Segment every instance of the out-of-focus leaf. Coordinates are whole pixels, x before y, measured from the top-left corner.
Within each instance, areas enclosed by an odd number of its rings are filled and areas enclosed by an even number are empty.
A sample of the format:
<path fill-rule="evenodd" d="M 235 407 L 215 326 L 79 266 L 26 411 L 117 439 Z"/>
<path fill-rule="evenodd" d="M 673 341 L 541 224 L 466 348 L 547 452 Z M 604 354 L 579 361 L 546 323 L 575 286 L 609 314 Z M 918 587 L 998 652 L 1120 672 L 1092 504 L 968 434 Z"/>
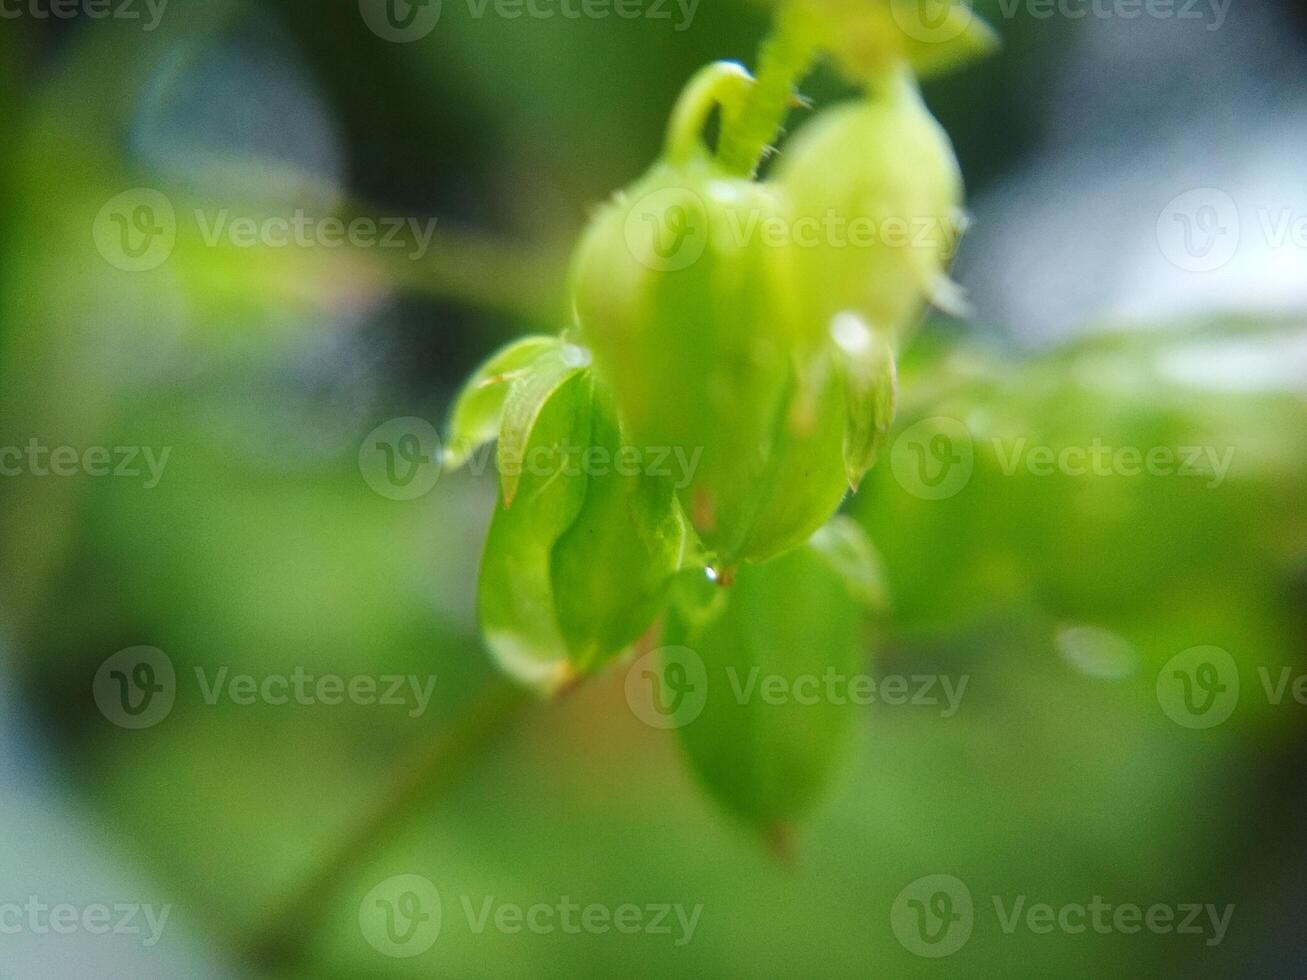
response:
<path fill-rule="evenodd" d="M 871 610 L 882 611 L 887 607 L 887 596 L 880 561 L 864 529 L 854 519 L 840 514 L 816 532 L 811 539 L 810 546 L 824 557 L 842 577 L 846 588 L 855 599 Z"/>
<path fill-rule="evenodd" d="M 575 522 L 558 541 L 552 556 L 553 589 L 558 621 L 578 672 L 585 673 L 633 643 L 659 613 L 672 578 L 684 561 L 691 533 L 675 494 L 674 481 L 656 470 L 647 455 L 623 442 L 611 396 L 596 383 L 590 443 L 577 462 L 585 472 L 583 478 L 586 488 L 585 502 Z"/>
<path fill-rule="evenodd" d="M 844 444 L 845 463 L 850 485 L 855 493 L 863 477 L 876 461 L 893 421 L 897 391 L 897 375 L 893 353 L 885 339 L 855 316 L 840 317 L 833 327 L 834 340 L 840 352 L 840 364 L 844 380 L 848 423 Z"/>
<path fill-rule="evenodd" d="M 545 354 L 559 352 L 563 342 L 557 337 L 533 336 L 515 341 L 494 354 L 473 373 L 455 401 L 447 431 L 444 461 L 446 468 L 456 469 L 481 447 L 497 437 L 503 420 L 505 403 L 513 383 L 526 374 L 537 360 Z"/>
<path fill-rule="evenodd" d="M 703 659 L 707 696 L 701 714 L 680 728 L 680 738 L 693 767 L 711 794 L 733 813 L 764 833 L 777 834 L 810 811 L 825 787 L 844 748 L 857 709 L 847 697 L 847 688 L 828 679 L 847 679 L 858 671 L 862 658 L 862 606 L 847 589 L 843 575 L 818 548 L 807 544 L 763 565 L 743 565 L 715 615 L 708 614 L 698 623 L 686 622 L 679 602 L 673 604 L 664 638 L 668 647 L 687 647 Z"/>
<path fill-rule="evenodd" d="M 871 472 L 852 509 L 884 557 L 896 629 L 918 631 L 975 622 L 1000 610 L 1034 605 L 1058 621 L 1111 629 L 1163 661 L 1188 646 L 1218 645 L 1253 658 L 1279 653 L 1268 624 L 1301 571 L 1307 536 L 1301 505 L 1307 482 L 1307 401 L 1291 367 L 1302 354 L 1299 325 L 1243 325 L 1224 323 L 1095 336 L 1071 347 L 1015 364 L 994 360 L 976 349 L 940 357 L 923 348 L 905 357 L 903 397 L 919 402 L 902 409 L 886 463 Z M 1173 636 L 1156 648 L 1163 621 L 1174 624 Z"/>
<path fill-rule="evenodd" d="M 550 694 L 573 678 L 567 646 L 558 628 L 550 560 L 556 541 L 574 522 L 586 499 L 585 479 L 562 475 L 562 454 L 567 446 L 587 446 L 592 414 L 591 380 L 586 372 L 562 372 L 554 368 L 552 390 L 533 413 L 533 423 L 524 429 L 522 458 L 535 461 L 520 468 L 515 487 L 517 499 L 512 507 L 506 506 L 508 489 L 502 490 L 505 506 L 497 507 L 485 545 L 479 581 L 478 606 L 482 632 L 495 659 L 506 672 L 523 683 Z"/>
<path fill-rule="evenodd" d="M 951 72 L 991 54 L 999 48 L 1001 43 L 999 36 L 992 26 L 976 14 L 969 3 L 960 3 L 952 6 L 941 20 L 919 36 L 912 36 L 905 30 L 904 48 L 909 62 L 919 77 L 928 78 Z M 910 5 L 921 5 L 921 0 L 895 0 L 902 7 L 909 7 L 909 12 L 901 15 L 904 23 L 911 23 Z"/>

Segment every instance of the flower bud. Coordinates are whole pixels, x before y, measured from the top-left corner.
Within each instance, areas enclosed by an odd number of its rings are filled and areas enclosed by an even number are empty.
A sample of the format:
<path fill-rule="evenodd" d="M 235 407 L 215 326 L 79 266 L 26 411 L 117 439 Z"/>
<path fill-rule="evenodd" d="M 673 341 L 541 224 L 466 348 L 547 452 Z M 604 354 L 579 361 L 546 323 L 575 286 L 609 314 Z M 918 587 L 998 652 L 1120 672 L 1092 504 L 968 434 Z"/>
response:
<path fill-rule="evenodd" d="M 574 298 L 581 339 L 593 351 L 596 367 L 616 396 L 620 416 L 635 442 L 650 452 L 663 447 L 698 462 L 680 496 L 706 544 L 716 552 L 734 553 L 748 529 L 744 516 L 757 508 L 751 499 L 768 462 L 792 374 L 791 355 L 797 322 L 784 254 L 753 232 L 759 224 L 782 218 L 784 205 L 773 188 L 727 174 L 704 150 L 678 162 L 660 161 L 643 179 L 604 208 L 581 243 L 575 263 Z"/>
<path fill-rule="evenodd" d="M 810 328 L 815 334 L 828 330 L 839 313 L 854 313 L 862 317 L 874 331 L 897 342 L 914 324 L 928 300 L 946 304 L 957 292 L 945 274 L 964 224 L 961 175 L 948 136 L 928 112 L 910 75 L 899 74 L 889 78 L 867 98 L 823 111 L 788 144 L 775 176 L 791 203 L 793 220 L 822 228 L 815 240 L 797 241 L 792 249 L 804 315 L 813 318 Z"/>

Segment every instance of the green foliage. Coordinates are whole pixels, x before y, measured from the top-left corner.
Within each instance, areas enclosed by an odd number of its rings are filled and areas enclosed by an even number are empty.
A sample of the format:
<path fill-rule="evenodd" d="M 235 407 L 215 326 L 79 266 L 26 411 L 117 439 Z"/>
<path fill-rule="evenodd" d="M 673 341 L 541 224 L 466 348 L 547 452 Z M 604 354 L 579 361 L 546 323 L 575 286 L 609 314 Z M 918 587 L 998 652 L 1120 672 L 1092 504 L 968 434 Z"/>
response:
<path fill-rule="evenodd" d="M 1234 368 L 1250 347 L 1274 353 L 1302 323 L 1108 337 L 1018 363 L 967 347 L 906 349 L 898 434 L 941 414 L 966 423 L 977 453 L 971 482 L 948 500 L 921 500 L 902 487 L 887 448 L 852 506 L 887 561 L 869 565 L 868 542 L 837 519 L 800 550 L 738 572 L 740 584 L 818 547 L 877 610 L 866 670 L 971 677 L 960 712 L 875 704 L 854 723 L 853 759 L 842 779 L 816 748 L 806 801 L 722 774 L 715 788 L 759 812 L 811 812 L 798 873 L 779 868 L 709 818 L 665 750 L 602 682 L 521 721 L 522 738 L 453 737 L 491 685 L 470 611 L 486 489 L 465 473 L 443 477 L 426 504 L 395 506 L 359 480 L 349 422 L 296 384 L 327 338 L 342 335 L 337 297 L 353 295 L 374 257 L 344 249 L 328 264 L 298 250 L 215 249 L 185 240 L 160 276 L 125 276 L 106 266 L 86 233 L 105 199 L 150 178 L 122 159 L 133 142 L 109 121 L 137 110 L 131 77 L 152 72 L 160 32 L 74 30 L 36 71 L 10 70 L 6 78 L 59 95 L 31 103 L 13 131 L 15 222 L 5 228 L 3 412 L 10 439 L 176 447 L 166 480 L 151 491 L 130 480 L 4 478 L 6 654 L 32 683 L 13 693 L 60 731 L 95 829 L 176 903 L 180 931 L 237 949 L 379 799 L 416 746 L 459 744 L 465 781 L 372 855 L 356 853 L 351 885 L 323 898 L 328 926 L 307 936 L 303 976 L 415 975 L 532 972 L 761 975 L 876 964 L 891 975 L 925 975 L 938 965 L 902 950 L 884 920 L 897 892 L 925 871 L 950 870 L 988 891 L 1075 902 L 1110 887 L 1119 900 L 1239 899 L 1228 857 L 1242 807 L 1262 805 L 1302 713 L 1261 699 L 1256 668 L 1293 662 L 1302 638 L 1306 421 L 1300 390 L 1268 390 L 1234 370 L 1211 386 L 1177 374 L 1199 351 Z M 470 106 L 497 153 L 513 151 L 559 213 L 582 213 L 575 196 L 640 167 L 668 65 L 740 48 L 742 33 L 609 31 L 596 24 L 458 19 L 448 7 L 426 62 L 385 46 L 415 110 L 450 125 L 450 105 Z M 548 549 L 524 517 L 487 563 L 525 543 L 524 584 L 536 587 L 538 619 L 510 605 L 501 618 L 531 646 L 536 676 L 590 671 L 642 629 L 684 517 L 662 511 L 665 484 L 599 493 L 589 478 L 572 520 Z M 188 679 L 193 669 L 437 675 L 432 711 L 205 705 L 192 684 L 165 725 L 144 734 L 110 731 L 87 701 L 86 678 L 123 637 L 159 643 Z M 980 929 L 953 963 L 976 975 L 1217 969 L 1259 930 L 1234 929 L 1223 950 L 1146 934 L 1050 938 Z M 688 951 L 659 936 L 534 936 L 468 929 L 453 913 L 460 896 L 493 893 L 528 905 L 546 898 L 704 902 L 703 926 Z M 1047 476 L 1007 471 L 1013 436 L 1052 446 L 1190 444 L 1238 447 L 1229 480 L 1214 489 L 1183 479 Z M 383 961 L 358 933 L 359 904 L 368 886 L 400 870 L 429 874 L 446 893 L 446 928 L 431 958 Z M 1154 667 L 1191 643 L 1222 643 L 1237 660 L 1249 695 L 1225 726 L 1202 734 L 1176 728 L 1157 708 Z M 470 388 L 451 422 L 448 464 L 498 435 L 509 390 L 553 338 L 531 338 Z M 1139 655 L 1129 675 L 1092 676 L 1057 656 L 1059 637 L 1076 622 L 1112 631 Z M 879 429 L 888 390 L 844 363 L 850 481 Z M 577 371 L 552 396 L 592 402 L 589 430 L 573 416 L 568 437 L 608 446 L 617 432 L 593 372 Z M 542 495 L 542 527 L 566 524 L 552 487 L 525 477 L 501 523 Z M 13 802 L 19 842 L 50 824 L 22 792 Z M 746 736 L 725 732 L 717 754 L 753 760 Z M 484 80 L 451 99 L 450 65 Z M 707 584 L 709 615 L 741 588 Z M 445 393 L 422 392 L 405 410 L 425 415 Z M 409 268 L 405 287 L 431 290 L 431 270 Z M 531 430 L 561 430 L 543 404 Z M 177 195 L 178 210 L 229 205 Z M 1265 908 L 1247 903 L 1235 920 L 1252 923 Z M 811 749 L 801 731 L 783 760 Z M 420 87 L 430 84 L 443 98 L 434 112 Z M 646 519 L 621 524 L 625 500 Z M 1242 857 L 1240 880 L 1262 880 Z M 686 564 L 702 561 L 689 537 Z"/>
<path fill-rule="evenodd" d="M 634 643 L 660 612 L 673 575 L 686 561 L 692 535 L 676 499 L 671 478 L 645 471 L 628 441 L 623 440 L 611 395 L 596 382 L 589 448 L 582 458 L 595 460 L 586 478 L 586 496 L 579 515 L 555 546 L 550 560 L 558 620 L 577 672 L 590 672 Z"/>
<path fill-rule="evenodd" d="M 961 181 L 950 143 L 921 101 L 902 47 L 885 34 L 889 7 L 859 10 L 879 50 L 863 77 L 867 98 L 822 112 L 795 142 L 774 180 L 756 180 L 759 160 L 793 97 L 793 86 L 823 49 L 847 64 L 849 52 L 828 18 L 832 5 L 793 3 L 780 10 L 756 80 L 734 62 L 710 63 L 690 80 L 671 114 L 663 156 L 596 214 L 575 251 L 571 284 L 576 338 L 587 350 L 533 338 L 507 349 L 478 370 L 454 408 L 449 459 L 457 464 L 498 430 L 501 501 L 487 540 L 480 585 L 481 620 L 488 644 L 508 673 L 546 692 L 563 689 L 632 646 L 663 611 L 673 574 L 702 586 L 702 567 L 711 563 L 726 590 L 691 616 L 683 595 L 665 624 L 666 636 L 704 649 L 709 666 L 710 710 L 687 740 L 691 757 L 712 792 L 761 830 L 796 819 L 810 806 L 833 758 L 848 704 L 801 712 L 761 704 L 753 691 L 731 703 L 725 679 L 745 668 L 797 679 L 858 661 L 860 606 L 878 593 L 869 551 L 845 525 L 808 543 L 875 461 L 893 420 L 897 382 L 893 351 L 930 300 L 948 295 L 945 269 L 960 229 Z M 624 452 L 673 454 L 686 468 L 677 482 L 653 473 L 567 472 L 558 454 L 569 443 L 604 461 Z M 521 461 L 541 455 L 555 460 L 551 472 L 522 474 Z M 718 153 L 706 146 L 703 130 L 715 110 L 721 123 Z"/>
<path fill-rule="evenodd" d="M 844 377 L 847 426 L 844 443 L 845 464 L 849 481 L 856 492 L 862 478 L 876 461 L 894 420 L 897 392 L 897 373 L 894 357 L 887 339 L 871 332 L 857 317 L 845 317 L 837 321 L 833 329 L 834 340 L 842 355 L 841 362 Z"/>
<path fill-rule="evenodd" d="M 507 486 L 503 487 L 485 545 L 478 586 L 479 619 L 487 644 L 501 666 L 514 678 L 544 691 L 554 691 L 570 682 L 575 674 L 556 618 L 551 558 L 555 544 L 574 522 L 585 501 L 585 481 L 561 476 L 563 446 L 587 444 L 592 414 L 592 394 L 589 376 L 576 372 L 559 384 L 539 405 L 522 448 L 523 458 L 536 457 L 542 464 L 526 468 L 510 479 L 514 498 L 511 503 Z"/>
<path fill-rule="evenodd" d="M 559 690 L 624 650 L 644 632 L 659 611 L 673 574 L 681 567 L 691 542 L 670 478 L 651 471 L 622 435 L 611 396 L 592 376 L 579 349 L 559 341 L 531 337 L 507 347 L 482 367 L 456 402 L 449 455 L 464 461 L 478 442 L 497 429 L 500 497 L 486 542 L 478 590 L 480 619 L 487 643 L 502 667 L 517 679 L 548 694 Z"/>
<path fill-rule="evenodd" d="M 826 789 L 858 714 L 856 704 L 825 692 L 821 686 L 858 673 L 863 663 L 866 584 L 874 575 L 867 547 L 848 543 L 856 528 L 841 520 L 838 532 L 821 533 L 811 542 L 767 563 L 741 567 L 737 581 L 705 608 L 689 596 L 674 604 L 665 631 L 665 644 L 692 649 L 704 662 L 706 699 L 701 715 L 678 730 L 686 755 L 707 789 L 728 809 L 756 829 L 775 836 L 809 813 Z"/>
<path fill-rule="evenodd" d="M 474 372 L 454 402 L 447 431 L 444 464 L 451 469 L 458 469 L 480 448 L 499 437 L 504 415 L 504 407 L 515 384 L 532 373 L 533 365 L 546 354 L 558 354 L 563 344 L 556 337 L 525 337 L 496 353 Z"/>

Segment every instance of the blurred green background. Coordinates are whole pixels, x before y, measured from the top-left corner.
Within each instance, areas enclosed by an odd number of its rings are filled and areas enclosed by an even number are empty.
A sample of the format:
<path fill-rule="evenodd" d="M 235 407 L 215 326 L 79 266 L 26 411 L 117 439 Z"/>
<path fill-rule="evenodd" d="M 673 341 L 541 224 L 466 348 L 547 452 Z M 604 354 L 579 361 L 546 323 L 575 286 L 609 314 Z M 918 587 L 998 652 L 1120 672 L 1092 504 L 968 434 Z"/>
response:
<path fill-rule="evenodd" d="M 896 435 L 949 418 L 968 434 L 969 478 L 945 499 L 924 499 L 891 448 L 849 507 L 880 551 L 890 605 L 867 635 L 870 673 L 968 679 L 959 706 L 872 704 L 828 804 L 782 861 L 716 810 L 691 780 L 672 734 L 648 728 L 626 702 L 623 667 L 552 705 L 516 697 L 492 671 L 474 628 L 473 583 L 494 492 L 489 475 L 447 475 L 417 501 L 374 492 L 358 464 L 366 434 L 395 417 L 440 421 L 457 381 L 505 338 L 564 325 L 567 252 L 592 206 L 639 174 L 657 152 L 667 111 L 685 78 L 711 58 L 751 59 L 767 23 L 764 9 L 734 0 L 705 1 L 683 31 L 672 18 L 505 18 L 446 0 L 438 26 L 415 43 L 391 43 L 369 29 L 356 3 L 170 2 L 158 21 L 13 16 L 0 28 L 0 446 L 167 448 L 163 478 L 22 474 L 0 478 L 0 814 L 0 901 L 171 903 L 174 912 L 157 947 L 126 937 L 0 934 L 0 976 L 774 976 L 808 972 L 838 976 L 1238 976 L 1301 969 L 1307 957 L 1297 925 L 1307 706 L 1267 696 L 1262 678 L 1307 671 L 1307 346 L 1302 255 L 1242 258 L 1222 274 L 1159 268 L 1147 176 L 1160 204 L 1208 180 L 1194 160 L 1232 159 L 1214 186 L 1245 187 L 1229 148 L 1269 126 L 1303 143 L 1301 13 L 1232 13 L 1221 26 L 1028 16 L 981 3 L 1006 43 L 999 55 L 926 87 L 927 100 L 955 140 L 974 204 L 983 255 L 964 250 L 958 272 L 979 298 L 972 322 L 932 320 L 906 356 Z M 234 674 L 435 675 L 431 708 L 204 703 L 194 668 Z M 210 245 L 196 213 L 436 219 L 429 250 Z M 461 908 L 488 896 L 501 903 L 675 903 L 703 909 L 691 942 L 664 935 L 476 932 Z M 1003 931 L 992 901 L 1235 905 L 1220 944 L 1189 934 Z M 1034 447 L 1208 447 L 1234 453 L 1226 478 L 1011 473 L 1007 455 L 1019 439 Z M 178 671 L 177 704 L 162 723 L 137 731 L 110 723 L 91 694 L 97 669 L 113 653 L 139 644 L 163 649 Z M 444 897 L 443 929 L 431 950 L 409 959 L 382 956 L 359 928 L 359 905 L 378 884 L 403 873 L 427 877 Z M 946 959 L 918 957 L 896 936 L 891 910 L 904 887 L 933 873 L 964 881 L 977 905 L 970 941 Z M 1211 645 L 1233 658 L 1241 697 L 1227 721 L 1203 730 L 1175 722 L 1158 691 L 1178 653 Z M 163 193 L 178 215 L 172 255 L 144 272 L 106 255 L 102 208 L 140 187 Z M 313 901 L 300 889 L 434 745 L 441 782 Z M 1289 157 L 1257 173 L 1260 197 L 1289 209 L 1301 196 Z M 1027 294 L 1065 299 L 1057 317 L 1013 321 Z M 1154 273 L 1110 278 L 1082 256 L 1108 254 Z M 819 105 L 847 93 L 826 71 L 804 87 Z M 285 961 L 260 952 L 271 933 L 298 951 Z M 1167 73 L 1196 53 L 1210 74 Z M 986 274 L 993 254 L 1033 256 Z M 1168 144 L 1139 142 L 1147 130 L 1180 134 Z M 1251 91 L 1265 118 L 1239 115 Z M 1275 58 L 1246 57 L 1273 36 Z"/>

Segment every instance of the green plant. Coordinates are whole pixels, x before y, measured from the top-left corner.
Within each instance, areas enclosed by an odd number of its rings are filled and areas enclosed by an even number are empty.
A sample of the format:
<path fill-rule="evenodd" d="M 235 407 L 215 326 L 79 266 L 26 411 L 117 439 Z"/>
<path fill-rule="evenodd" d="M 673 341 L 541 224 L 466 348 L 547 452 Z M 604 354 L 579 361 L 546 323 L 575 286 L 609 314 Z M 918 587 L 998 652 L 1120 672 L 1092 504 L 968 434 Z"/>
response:
<path fill-rule="evenodd" d="M 852 521 L 826 525 L 873 462 L 894 415 L 895 350 L 930 301 L 945 302 L 955 293 L 944 272 L 960 227 L 961 181 L 950 143 L 919 97 L 913 66 L 936 70 L 982 49 L 989 35 L 970 15 L 950 43 L 917 43 L 892 4 L 789 0 L 779 5 L 756 78 L 735 62 L 709 64 L 687 84 L 670 118 L 664 152 L 645 175 L 599 210 L 575 251 L 571 287 L 575 319 L 559 338 L 532 337 L 507 347 L 476 372 L 457 401 L 447 435 L 452 466 L 497 437 L 500 493 L 479 576 L 479 615 L 486 644 L 507 674 L 547 695 L 564 691 L 639 644 L 690 649 L 707 690 L 698 717 L 679 727 L 691 764 L 717 799 L 756 828 L 773 836 L 812 807 L 838 754 L 848 712 L 840 707 L 780 710 L 731 695 L 726 671 L 763 667 L 784 676 L 858 663 L 875 574 L 873 550 Z M 770 177 L 757 176 L 803 75 L 825 54 L 864 92 L 852 102 L 819 112 Z M 640 460 L 656 446 L 692 463 L 680 480 L 649 467 L 618 465 L 624 451 Z M 829 234 L 833 223 L 871 222 L 881 236 L 861 246 Z M 675 701 L 695 687 L 680 664 Z M 720 122 L 715 150 L 704 131 L 715 112 Z M 902 242 L 882 234 L 896 222 L 907 234 Z M 800 241 L 800 227 L 819 232 Z"/>

